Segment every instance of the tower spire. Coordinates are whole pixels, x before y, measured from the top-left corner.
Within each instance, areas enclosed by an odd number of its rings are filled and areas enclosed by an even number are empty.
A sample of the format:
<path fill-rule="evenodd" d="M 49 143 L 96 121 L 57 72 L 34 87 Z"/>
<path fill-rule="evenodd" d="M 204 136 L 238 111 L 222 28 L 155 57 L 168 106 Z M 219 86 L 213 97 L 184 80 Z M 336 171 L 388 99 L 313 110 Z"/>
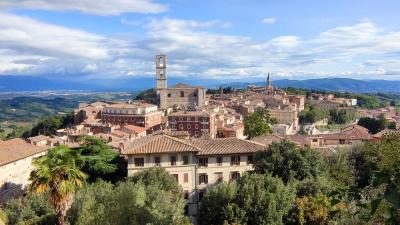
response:
<path fill-rule="evenodd" d="M 272 82 L 270 74 L 268 72 L 267 79 L 267 87 L 270 88 L 272 87 Z"/>

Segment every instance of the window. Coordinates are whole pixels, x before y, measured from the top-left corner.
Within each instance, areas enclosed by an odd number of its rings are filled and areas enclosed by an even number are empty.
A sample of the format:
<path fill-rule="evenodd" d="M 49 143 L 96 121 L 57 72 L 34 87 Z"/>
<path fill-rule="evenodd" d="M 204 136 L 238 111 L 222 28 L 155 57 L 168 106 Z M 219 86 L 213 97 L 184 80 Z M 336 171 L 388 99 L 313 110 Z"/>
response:
<path fill-rule="evenodd" d="M 180 97 L 184 97 L 184 91 L 181 91 L 180 93 Z"/>
<path fill-rule="evenodd" d="M 233 181 L 234 181 L 240 178 L 240 173 L 238 172 L 231 172 L 230 176 L 230 180 Z"/>
<path fill-rule="evenodd" d="M 198 137 L 199 136 L 199 132 L 197 131 L 195 131 L 195 136 Z"/>
<path fill-rule="evenodd" d="M 183 131 L 183 124 L 179 124 L 179 129 L 182 129 Z"/>
<path fill-rule="evenodd" d="M 176 129 L 176 124 L 171 124 L 171 128 L 174 129 Z"/>
<path fill-rule="evenodd" d="M 223 180 L 223 173 L 221 172 L 217 172 L 216 174 L 215 172 L 215 177 L 217 182 L 222 182 Z"/>
<path fill-rule="evenodd" d="M 217 165 L 220 166 L 222 166 L 223 161 L 223 157 L 222 156 L 218 156 L 216 160 L 217 161 Z"/>
<path fill-rule="evenodd" d="M 344 139 L 340 139 L 339 142 L 341 144 L 345 144 L 345 140 Z"/>
<path fill-rule="evenodd" d="M 189 163 L 189 156 L 187 155 L 183 155 L 183 165 L 188 165 Z"/>
<path fill-rule="evenodd" d="M 199 166 L 203 167 L 207 167 L 208 165 L 208 158 L 199 158 Z"/>
<path fill-rule="evenodd" d="M 179 121 L 183 121 L 183 117 L 179 117 Z"/>
<path fill-rule="evenodd" d="M 171 97 L 171 93 L 169 93 L 168 92 L 167 97 Z"/>
<path fill-rule="evenodd" d="M 184 173 L 184 183 L 188 183 L 188 178 L 189 180 L 188 176 L 188 173 Z"/>
<path fill-rule="evenodd" d="M 253 162 L 253 155 L 248 155 L 247 158 L 247 164 L 252 164 Z"/>
<path fill-rule="evenodd" d="M 197 123 L 196 125 L 195 123 L 195 129 L 198 129 L 199 128 Z"/>
<path fill-rule="evenodd" d="M 187 129 L 191 129 L 191 124 L 187 124 Z"/>
<path fill-rule="evenodd" d="M 161 158 L 158 156 L 157 155 L 154 159 L 155 163 L 155 166 L 161 166 Z"/>
<path fill-rule="evenodd" d="M 208 175 L 204 173 L 200 174 L 199 175 L 199 184 L 207 184 L 208 182 Z"/>
<path fill-rule="evenodd" d="M 176 165 L 176 156 L 171 156 L 170 159 L 171 165 Z"/>
<path fill-rule="evenodd" d="M 178 174 L 173 174 L 173 175 L 178 183 L 179 183 L 179 178 Z"/>
<path fill-rule="evenodd" d="M 187 117 L 187 121 L 190 122 L 191 121 L 191 117 Z"/>
<path fill-rule="evenodd" d="M 240 165 L 240 156 L 232 156 L 231 159 L 231 165 Z"/>
<path fill-rule="evenodd" d="M 189 192 L 190 191 L 186 190 L 184 192 L 184 199 L 187 199 L 185 200 L 189 199 Z"/>
<path fill-rule="evenodd" d="M 143 167 L 144 165 L 144 158 L 135 158 L 134 161 L 135 167 Z"/>

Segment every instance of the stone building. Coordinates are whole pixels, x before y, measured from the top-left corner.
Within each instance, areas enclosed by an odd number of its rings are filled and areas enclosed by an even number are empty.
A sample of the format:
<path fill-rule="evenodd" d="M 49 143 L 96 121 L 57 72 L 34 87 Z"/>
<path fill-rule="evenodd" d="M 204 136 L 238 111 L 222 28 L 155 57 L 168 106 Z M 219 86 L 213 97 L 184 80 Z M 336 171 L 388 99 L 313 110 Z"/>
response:
<path fill-rule="evenodd" d="M 217 133 L 216 113 L 211 111 L 178 111 L 168 115 L 168 119 L 169 127 L 172 131 L 187 131 L 191 136 L 195 137 L 199 137 L 207 133 L 211 138 L 215 138 Z"/>
<path fill-rule="evenodd" d="M 192 87 L 188 85 L 180 83 L 168 89 L 167 82 L 167 59 L 166 55 L 156 55 L 156 87 L 159 100 L 159 105 L 161 109 L 166 109 L 170 108 L 174 106 L 181 106 L 185 108 L 192 107 L 201 107 L 205 105 L 206 101 L 206 89 L 200 86 L 196 87 Z"/>
<path fill-rule="evenodd" d="M 128 157 L 128 177 L 140 171 L 155 167 L 160 167 L 164 168 L 175 177 L 178 182 L 182 187 L 186 201 L 186 212 L 193 218 L 197 217 L 198 209 L 198 204 L 207 188 L 213 187 L 220 182 L 228 182 L 237 179 L 245 172 L 253 170 L 253 156 L 256 151 L 265 149 L 265 146 L 254 142 L 233 138 L 228 138 L 201 140 L 201 139 L 194 140 L 182 139 L 170 136 L 163 133 L 159 133 L 142 138 L 130 143 L 126 143 L 121 145 L 120 153 Z"/>
<path fill-rule="evenodd" d="M 4 202 L 13 197 L 21 196 L 25 191 L 29 183 L 29 179 L 30 173 L 33 169 L 31 162 L 35 158 L 46 154 L 47 147 L 43 146 L 37 146 L 28 143 L 24 140 L 19 138 L 9 140 L 5 141 L 0 141 L 0 204 Z"/>
<path fill-rule="evenodd" d="M 103 108 L 101 112 L 101 119 L 103 124 L 124 125 L 133 125 L 143 127 L 150 133 L 161 129 L 162 125 L 162 112 L 158 110 L 157 106 L 152 104 L 145 103 L 139 102 L 134 102 L 132 103 L 127 103 L 111 104 Z"/>
<path fill-rule="evenodd" d="M 84 122 L 85 121 L 92 122 L 98 120 L 100 120 L 101 116 L 101 111 L 104 107 L 109 105 L 109 104 L 105 102 L 97 101 L 98 102 L 88 103 L 79 103 L 79 105 L 78 109 L 74 109 L 74 124 L 80 124 Z"/>

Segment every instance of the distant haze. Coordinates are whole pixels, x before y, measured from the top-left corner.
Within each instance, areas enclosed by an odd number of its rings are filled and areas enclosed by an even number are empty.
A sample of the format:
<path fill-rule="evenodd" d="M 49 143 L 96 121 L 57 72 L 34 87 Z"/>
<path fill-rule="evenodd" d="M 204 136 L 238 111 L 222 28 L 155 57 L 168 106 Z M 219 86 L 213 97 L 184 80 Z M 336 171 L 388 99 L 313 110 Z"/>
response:
<path fill-rule="evenodd" d="M 129 78 L 109 80 L 102 80 L 100 79 L 95 82 L 91 81 L 82 82 L 49 80 L 45 78 L 25 76 L 0 76 L 0 91 L 35 91 L 58 90 L 76 90 L 99 91 L 138 91 L 155 87 L 155 78 Z M 340 91 L 346 91 L 364 93 L 371 92 L 400 93 L 400 81 L 372 80 L 369 81 L 343 78 L 326 78 L 322 79 L 294 80 L 281 79 L 283 80 L 273 80 L 273 85 L 280 87 L 294 87 L 312 89 Z M 193 79 L 169 78 L 168 83 L 169 86 L 182 82 L 192 85 L 201 85 L 207 88 L 218 88 L 220 85 L 225 86 L 232 86 L 236 88 L 245 88 L 249 85 L 254 84 L 260 86 L 264 86 L 266 82 L 258 82 L 242 81 L 234 82 L 227 80 L 203 79 Z"/>

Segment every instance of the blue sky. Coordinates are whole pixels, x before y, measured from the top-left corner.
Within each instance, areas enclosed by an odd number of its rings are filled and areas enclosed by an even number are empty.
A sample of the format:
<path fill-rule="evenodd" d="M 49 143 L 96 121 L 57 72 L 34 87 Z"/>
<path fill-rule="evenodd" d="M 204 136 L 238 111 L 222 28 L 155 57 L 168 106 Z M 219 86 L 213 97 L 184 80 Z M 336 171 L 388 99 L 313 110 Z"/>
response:
<path fill-rule="evenodd" d="M 269 71 L 275 78 L 302 79 L 321 77 L 346 77 L 362 79 L 400 79 L 400 2 L 393 0 L 341 0 L 331 1 L 303 0 L 299 1 L 287 0 L 226 0 L 222 1 L 210 0 L 173 0 L 169 1 L 143 0 L 4 0 L 0 2 L 0 75 L 27 75 L 42 76 L 55 79 L 114 79 L 121 77 L 154 76 L 154 55 L 164 53 L 168 55 L 168 76 L 180 77 L 229 80 L 263 80 Z"/>

